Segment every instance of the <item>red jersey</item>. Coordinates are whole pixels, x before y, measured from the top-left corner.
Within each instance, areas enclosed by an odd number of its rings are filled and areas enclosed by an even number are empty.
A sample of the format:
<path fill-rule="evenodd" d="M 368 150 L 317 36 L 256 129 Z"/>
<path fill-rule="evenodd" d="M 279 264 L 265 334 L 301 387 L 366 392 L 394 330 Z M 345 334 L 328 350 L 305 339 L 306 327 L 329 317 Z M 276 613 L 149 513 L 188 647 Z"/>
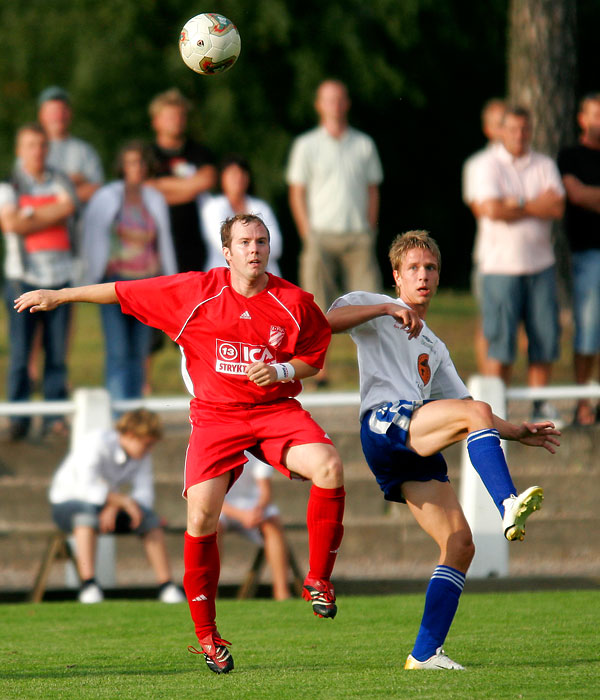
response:
<path fill-rule="evenodd" d="M 229 268 L 216 268 L 206 272 L 192 272 L 140 280 L 115 282 L 116 293 L 123 312 L 134 316 L 145 324 L 161 329 L 180 346 L 182 354 L 182 374 L 188 390 L 200 401 L 227 404 L 257 404 L 298 395 L 302 389 L 300 381 L 278 382 L 266 387 L 261 387 L 248 380 L 246 373 L 248 365 L 260 361 L 270 364 L 284 362 L 296 358 L 316 368 L 322 368 L 331 336 L 330 326 L 311 295 L 293 284 L 271 274 L 264 290 L 251 297 L 243 297 L 232 288 Z"/>

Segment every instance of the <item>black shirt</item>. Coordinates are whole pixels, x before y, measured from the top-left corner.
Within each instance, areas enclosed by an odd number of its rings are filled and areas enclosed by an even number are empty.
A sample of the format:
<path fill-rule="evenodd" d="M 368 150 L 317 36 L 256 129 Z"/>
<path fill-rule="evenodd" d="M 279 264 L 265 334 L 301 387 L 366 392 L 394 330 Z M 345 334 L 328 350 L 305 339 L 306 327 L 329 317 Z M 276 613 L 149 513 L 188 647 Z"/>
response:
<path fill-rule="evenodd" d="M 583 207 L 575 205 L 567 199 L 565 217 L 565 226 L 567 238 L 572 251 L 581 251 L 600 248 L 600 214 Z M 571 174 L 587 185 L 600 186 L 600 150 L 589 148 L 581 144 L 563 149 L 558 155 L 558 166 L 562 175 Z"/>
<path fill-rule="evenodd" d="M 202 270 L 205 262 L 205 246 L 201 232 L 197 204 L 195 200 L 186 203 L 169 206 L 171 228 L 179 272 L 195 271 Z M 215 164 L 213 153 L 206 147 L 188 139 L 180 149 L 165 149 L 154 143 L 152 147 L 158 163 L 157 177 L 166 176 L 188 176 L 202 166 Z"/>

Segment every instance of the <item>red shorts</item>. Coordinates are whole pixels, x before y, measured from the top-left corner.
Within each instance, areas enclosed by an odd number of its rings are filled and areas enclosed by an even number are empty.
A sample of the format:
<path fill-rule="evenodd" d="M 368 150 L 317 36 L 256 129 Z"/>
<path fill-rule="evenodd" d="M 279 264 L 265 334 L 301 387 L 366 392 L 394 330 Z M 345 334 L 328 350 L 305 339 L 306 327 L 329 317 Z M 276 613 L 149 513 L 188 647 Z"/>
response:
<path fill-rule="evenodd" d="M 294 478 L 283 462 L 286 450 L 292 446 L 315 443 L 333 444 L 326 433 L 296 399 L 287 398 L 265 404 L 251 405 L 210 405 L 192 399 L 190 418 L 192 428 L 185 461 L 184 496 L 190 486 L 218 476 L 234 469 L 232 483 L 238 478 L 247 459 L 244 454 L 245 449 L 274 467 L 288 478 Z"/>

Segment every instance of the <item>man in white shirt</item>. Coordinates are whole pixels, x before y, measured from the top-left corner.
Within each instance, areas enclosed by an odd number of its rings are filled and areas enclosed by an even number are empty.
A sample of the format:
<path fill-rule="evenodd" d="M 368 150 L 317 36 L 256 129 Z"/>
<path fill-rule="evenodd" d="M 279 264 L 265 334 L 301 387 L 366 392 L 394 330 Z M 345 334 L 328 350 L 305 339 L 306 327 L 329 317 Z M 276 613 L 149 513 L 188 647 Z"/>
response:
<path fill-rule="evenodd" d="M 442 647 L 455 614 L 474 550 L 470 529 L 447 475 L 447 467 L 441 451 L 450 445 L 466 439 L 470 459 L 500 512 L 505 536 L 508 540 L 523 540 L 527 517 L 540 507 L 543 496 L 541 487 L 533 486 L 517 496 L 500 443 L 500 438 L 520 441 L 524 444 L 543 447 L 553 454 L 559 433 L 550 422 L 511 424 L 494 415 L 488 404 L 471 399 L 452 362 L 446 347 L 425 324 L 424 319 L 439 282 L 441 258 L 437 243 L 424 231 L 412 231 L 397 237 L 392 244 L 389 255 L 399 299 L 365 292 L 353 292 L 336 300 L 327 315 L 334 333 L 349 330 L 358 350 L 361 402 L 361 441 L 366 460 L 387 500 L 406 503 L 420 527 L 432 537 L 440 548 L 440 559 L 429 584 L 421 627 L 405 669 L 464 669 L 445 654 Z"/>
<path fill-rule="evenodd" d="M 315 296 L 315 301 L 325 310 L 338 293 L 337 278 L 342 275 L 344 290 L 360 288 L 378 292 L 382 286 L 375 251 L 375 243 L 379 209 L 379 186 L 383 178 L 381 165 L 376 147 L 371 137 L 349 126 L 348 117 L 350 102 L 345 84 L 335 80 L 326 80 L 319 85 L 316 96 L 315 107 L 319 117 L 319 125 L 296 139 L 291 150 L 286 177 L 289 188 L 290 207 L 302 244 L 300 267 L 300 285 Z"/>
<path fill-rule="evenodd" d="M 557 166 L 551 158 L 530 149 L 531 125 L 529 112 L 520 107 L 508 107 L 503 121 L 501 145 L 484 156 L 478 168 L 478 178 L 473 195 L 473 206 L 479 218 L 480 241 L 478 258 L 482 281 L 484 332 L 489 345 L 487 371 L 509 383 L 516 352 L 516 340 L 519 324 L 523 321 L 528 339 L 528 385 L 534 387 L 547 385 L 550 379 L 552 364 L 558 357 L 559 349 L 558 307 L 554 253 L 551 235 L 552 220 L 562 218 L 565 204 L 565 192 Z M 534 416 L 539 419 L 556 418 L 554 408 L 543 402 L 534 402 Z"/>
<path fill-rule="evenodd" d="M 486 145 L 471 155 L 464 163 L 462 173 L 462 196 L 464 202 L 470 209 L 477 220 L 478 215 L 473 203 L 473 194 L 477 185 L 478 173 L 478 166 L 489 152 L 501 142 L 501 136 L 502 124 L 506 107 L 505 101 L 497 98 L 492 98 L 485 103 L 481 115 L 481 128 L 487 140 Z M 486 366 L 488 349 L 483 330 L 481 318 L 479 318 L 475 332 L 474 342 L 478 371 L 483 374 Z M 472 257 L 473 264 L 471 282 L 471 291 L 481 307 L 481 276 L 478 265 L 479 243 L 479 229 L 475 234 Z"/>

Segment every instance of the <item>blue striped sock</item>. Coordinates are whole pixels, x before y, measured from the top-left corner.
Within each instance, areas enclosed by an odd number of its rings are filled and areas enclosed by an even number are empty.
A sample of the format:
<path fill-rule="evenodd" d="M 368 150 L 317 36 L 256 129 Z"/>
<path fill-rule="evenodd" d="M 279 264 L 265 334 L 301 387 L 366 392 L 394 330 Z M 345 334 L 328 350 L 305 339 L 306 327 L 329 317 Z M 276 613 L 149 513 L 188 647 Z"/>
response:
<path fill-rule="evenodd" d="M 425 606 L 420 628 L 411 655 L 419 661 L 425 661 L 436 653 L 437 649 L 443 645 L 455 615 L 465 581 L 465 574 L 449 566 L 439 565 L 435 569 L 428 586 L 425 601 Z"/>
<path fill-rule="evenodd" d="M 515 486 L 510 475 L 505 456 L 500 444 L 500 438 L 497 430 L 490 428 L 471 432 L 467 438 L 467 447 L 470 459 L 472 463 L 502 516 L 504 512 L 503 501 L 511 495 L 517 493 Z"/>

